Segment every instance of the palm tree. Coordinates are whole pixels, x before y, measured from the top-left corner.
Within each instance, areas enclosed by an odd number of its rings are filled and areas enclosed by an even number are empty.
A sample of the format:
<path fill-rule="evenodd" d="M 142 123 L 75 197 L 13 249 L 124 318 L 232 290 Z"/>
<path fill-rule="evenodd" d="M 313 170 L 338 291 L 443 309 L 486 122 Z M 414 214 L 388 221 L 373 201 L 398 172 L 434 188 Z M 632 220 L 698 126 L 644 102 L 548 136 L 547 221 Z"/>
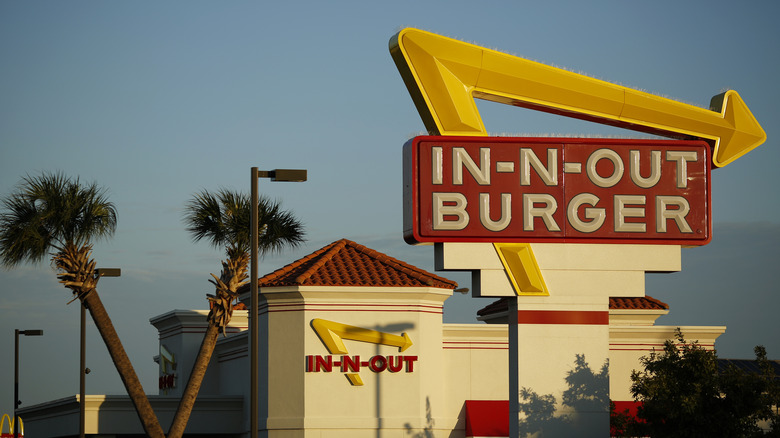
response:
<path fill-rule="evenodd" d="M 215 287 L 215 295 L 207 295 L 211 308 L 207 318 L 208 326 L 197 357 L 169 432 L 167 438 L 180 438 L 184 432 L 216 344 L 220 331 L 224 335 L 233 313 L 233 306 L 238 297 L 238 290 L 248 280 L 247 267 L 249 262 L 250 240 L 250 198 L 244 194 L 223 189 L 214 194 L 205 191 L 195 194 L 185 207 L 185 223 L 195 242 L 206 238 L 214 247 L 225 248 L 227 258 L 222 263 L 222 270 L 219 277 L 213 274 L 209 280 Z M 259 229 L 258 249 L 261 254 L 281 251 L 285 246 L 296 247 L 304 241 L 303 225 L 290 213 L 281 210 L 280 204 L 261 197 L 259 201 L 258 215 Z"/>
<path fill-rule="evenodd" d="M 57 271 L 60 282 L 73 293 L 88 310 L 107 348 L 147 435 L 153 437 L 164 437 L 163 431 L 96 289 L 99 277 L 95 275 L 95 262 L 91 257 L 93 240 L 113 236 L 117 223 L 116 210 L 113 204 L 107 200 L 106 192 L 94 183 L 84 185 L 59 173 L 43 173 L 39 176 L 27 176 L 23 178 L 16 191 L 3 201 L 4 210 L 0 215 L 0 262 L 7 267 L 13 267 L 25 261 L 36 263 L 43 259 L 52 251 L 52 262 Z"/>

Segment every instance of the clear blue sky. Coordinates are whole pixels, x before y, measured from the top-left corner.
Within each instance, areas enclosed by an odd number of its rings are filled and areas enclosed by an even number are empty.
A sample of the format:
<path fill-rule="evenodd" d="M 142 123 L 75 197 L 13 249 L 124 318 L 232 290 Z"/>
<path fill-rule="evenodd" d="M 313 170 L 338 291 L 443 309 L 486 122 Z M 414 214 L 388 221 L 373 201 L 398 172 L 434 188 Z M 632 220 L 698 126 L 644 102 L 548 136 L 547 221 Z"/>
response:
<path fill-rule="evenodd" d="M 182 207 L 194 191 L 224 187 L 249 190 L 249 168 L 308 168 L 309 182 L 299 184 L 261 182 L 261 191 L 280 200 L 306 224 L 310 242 L 302 249 L 263 260 L 261 274 L 344 237 L 432 271 L 431 247 L 408 247 L 401 239 L 401 145 L 424 128 L 388 52 L 388 40 L 402 27 L 416 27 L 707 108 L 711 97 L 726 89 L 737 89 L 768 134 L 767 143 L 712 175 L 714 238 L 710 246 L 683 250 L 683 273 L 647 275 L 647 293 L 670 304 L 672 312 L 658 323 L 674 325 L 728 325 L 717 345 L 722 357 L 751 358 L 753 345 L 765 344 L 772 358 L 780 358 L 777 311 L 780 307 L 779 281 L 780 207 L 776 190 L 780 110 L 778 1 L 535 2 L 511 1 L 388 2 L 130 1 L 0 1 L 0 6 L 0 196 L 6 196 L 25 174 L 55 169 L 106 186 L 120 213 L 116 237 L 95 246 L 94 256 L 101 267 L 122 267 L 122 277 L 101 280 L 100 293 L 148 393 L 157 392 L 157 337 L 149 318 L 175 308 L 205 308 L 209 273 L 218 271 L 222 254 L 203 243 L 193 244 L 182 226 Z M 0 272 L 0 370 L 4 380 L 0 412 L 11 412 L 13 329 L 44 329 L 45 337 L 22 339 L 22 397 L 25 406 L 78 392 L 78 310 L 46 262 Z M 641 138 L 640 134 L 484 102 L 480 107 L 488 130 L 495 134 L 620 136 Z M 121 383 L 93 326 L 89 326 L 88 393 L 122 393 Z M 447 302 L 445 321 L 475 322 L 474 311 L 492 300 L 458 296 Z M 469 287 L 468 275 L 447 275 Z"/>

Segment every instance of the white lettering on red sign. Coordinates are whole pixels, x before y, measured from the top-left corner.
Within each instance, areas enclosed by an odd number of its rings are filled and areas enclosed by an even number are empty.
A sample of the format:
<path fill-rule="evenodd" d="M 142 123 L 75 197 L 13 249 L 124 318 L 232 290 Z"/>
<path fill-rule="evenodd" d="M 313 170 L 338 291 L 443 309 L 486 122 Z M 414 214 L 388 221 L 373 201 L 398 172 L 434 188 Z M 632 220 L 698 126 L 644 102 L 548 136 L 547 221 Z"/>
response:
<path fill-rule="evenodd" d="M 557 239 L 589 241 L 603 240 L 662 243 L 706 244 L 710 238 L 710 220 L 708 147 L 704 142 L 573 139 L 543 139 L 464 137 L 417 137 L 407 144 L 405 166 L 405 236 L 410 242 L 451 241 L 552 241 Z"/>

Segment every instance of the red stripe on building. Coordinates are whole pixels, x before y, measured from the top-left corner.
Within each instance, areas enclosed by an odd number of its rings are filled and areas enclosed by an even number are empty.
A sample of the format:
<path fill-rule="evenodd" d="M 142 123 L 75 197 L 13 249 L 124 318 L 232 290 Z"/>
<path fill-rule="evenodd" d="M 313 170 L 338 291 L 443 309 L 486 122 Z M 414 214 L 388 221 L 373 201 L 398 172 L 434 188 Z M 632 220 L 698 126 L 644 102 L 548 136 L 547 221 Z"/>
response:
<path fill-rule="evenodd" d="M 332 312 L 363 312 L 371 310 L 386 312 L 399 312 L 420 313 L 443 314 L 443 307 L 434 305 L 425 305 L 403 304 L 394 305 L 392 304 L 353 304 L 337 303 L 333 304 L 321 303 L 293 303 L 291 304 L 266 304 L 259 306 L 259 314 L 263 315 L 268 313 L 283 312 L 313 311 Z"/>
<path fill-rule="evenodd" d="M 414 307 L 415 308 L 425 308 L 442 310 L 442 305 L 399 304 L 373 304 L 357 303 L 353 304 L 349 303 L 290 303 L 288 304 L 267 304 L 259 306 L 261 310 L 265 307 L 281 308 L 286 307 L 313 306 L 322 307 L 322 308 L 333 307 L 337 310 L 343 310 L 349 308 L 380 308 L 384 309 L 389 308 L 398 308 L 405 309 Z"/>
<path fill-rule="evenodd" d="M 591 325 L 609 325 L 609 311 L 577 311 L 555 310 L 522 310 L 518 312 L 518 324 L 568 324 Z"/>
<path fill-rule="evenodd" d="M 288 312 L 314 311 L 323 312 L 357 312 L 378 311 L 392 313 L 412 313 L 443 314 L 443 308 L 440 306 L 402 305 L 369 305 L 358 307 L 347 307 L 343 305 L 324 306 L 319 304 L 301 304 L 285 305 L 268 305 L 260 307 L 258 314 L 263 315 L 271 313 Z"/>
<path fill-rule="evenodd" d="M 304 307 L 306 308 L 294 309 L 282 309 L 278 310 L 268 309 L 268 310 L 259 312 L 259 316 L 270 313 L 287 312 L 313 311 L 328 312 L 364 312 L 364 310 L 358 309 L 338 309 L 328 308 Z M 395 309 L 382 309 L 381 312 L 391 312 L 416 313 L 439 314 L 443 314 L 442 311 L 411 310 Z"/>
<path fill-rule="evenodd" d="M 445 341 L 441 344 L 443 349 L 453 349 L 476 350 L 508 350 L 508 342 L 469 342 Z"/>

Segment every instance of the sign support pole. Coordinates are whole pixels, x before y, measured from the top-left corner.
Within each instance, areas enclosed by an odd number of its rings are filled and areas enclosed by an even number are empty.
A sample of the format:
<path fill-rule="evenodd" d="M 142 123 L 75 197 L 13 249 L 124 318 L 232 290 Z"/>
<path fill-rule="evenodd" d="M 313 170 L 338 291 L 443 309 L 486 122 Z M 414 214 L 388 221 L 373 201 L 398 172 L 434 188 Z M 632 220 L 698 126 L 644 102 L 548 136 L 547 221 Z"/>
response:
<path fill-rule="evenodd" d="M 508 320 L 509 372 L 508 381 L 509 395 L 508 393 L 509 407 L 509 437 L 519 437 L 519 369 L 519 364 L 517 352 L 519 351 L 518 321 L 516 316 L 518 311 L 518 301 L 519 297 L 508 297 L 509 305 Z"/>
<path fill-rule="evenodd" d="M 251 167 L 251 174 L 250 251 L 250 311 L 249 315 L 250 325 L 250 342 L 249 346 L 250 358 L 250 438 L 258 438 L 258 383 L 259 379 L 258 366 L 259 327 L 258 318 L 258 307 L 259 303 L 258 290 L 258 202 L 258 167 Z"/>

